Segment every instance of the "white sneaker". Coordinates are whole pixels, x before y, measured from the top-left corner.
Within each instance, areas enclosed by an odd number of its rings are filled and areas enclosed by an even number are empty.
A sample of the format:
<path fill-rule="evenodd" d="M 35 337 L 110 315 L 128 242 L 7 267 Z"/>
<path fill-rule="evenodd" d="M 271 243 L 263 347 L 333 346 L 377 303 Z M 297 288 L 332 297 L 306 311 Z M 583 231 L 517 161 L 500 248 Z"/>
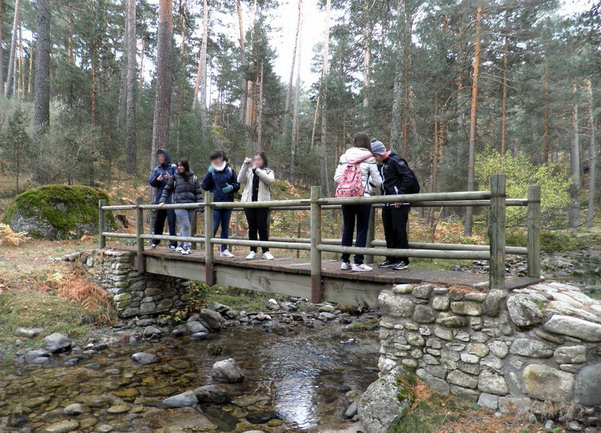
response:
<path fill-rule="evenodd" d="M 178 246 L 175 250 L 177 252 L 181 253 L 185 250 L 183 248 Z"/>
<path fill-rule="evenodd" d="M 230 252 L 226 249 L 220 253 L 220 257 L 225 258 L 233 258 L 236 256 Z"/>
<path fill-rule="evenodd" d="M 255 259 L 256 255 L 256 252 L 252 251 L 246 256 L 246 259 L 250 260 Z"/>
<path fill-rule="evenodd" d="M 357 272 L 369 272 L 373 270 L 372 267 L 368 266 L 364 264 L 359 265 L 353 264 L 352 267 L 352 271 Z"/>
<path fill-rule="evenodd" d="M 349 262 L 342 262 L 340 270 L 351 270 L 352 268 L 351 263 Z"/>
<path fill-rule="evenodd" d="M 181 253 L 183 255 L 189 255 L 191 254 L 191 250 L 189 249 L 183 249 Z"/>
<path fill-rule="evenodd" d="M 263 253 L 263 258 L 267 260 L 275 260 L 274 256 L 268 251 Z"/>

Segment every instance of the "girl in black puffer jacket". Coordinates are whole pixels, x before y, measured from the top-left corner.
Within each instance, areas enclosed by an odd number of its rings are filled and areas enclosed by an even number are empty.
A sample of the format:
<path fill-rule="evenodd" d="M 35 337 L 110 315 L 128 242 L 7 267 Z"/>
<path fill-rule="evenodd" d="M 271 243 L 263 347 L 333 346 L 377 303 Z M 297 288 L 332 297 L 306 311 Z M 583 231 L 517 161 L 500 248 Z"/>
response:
<path fill-rule="evenodd" d="M 177 164 L 177 169 L 174 176 L 171 178 L 165 187 L 158 206 L 163 206 L 167 200 L 171 193 L 174 204 L 193 203 L 199 203 L 202 199 L 202 190 L 198 179 L 190 169 L 188 159 L 181 159 Z M 180 228 L 180 236 L 190 237 L 191 233 L 191 224 L 195 211 L 194 209 L 175 209 L 175 211 Z M 190 255 L 191 242 L 179 242 L 177 250 L 184 255 Z"/>

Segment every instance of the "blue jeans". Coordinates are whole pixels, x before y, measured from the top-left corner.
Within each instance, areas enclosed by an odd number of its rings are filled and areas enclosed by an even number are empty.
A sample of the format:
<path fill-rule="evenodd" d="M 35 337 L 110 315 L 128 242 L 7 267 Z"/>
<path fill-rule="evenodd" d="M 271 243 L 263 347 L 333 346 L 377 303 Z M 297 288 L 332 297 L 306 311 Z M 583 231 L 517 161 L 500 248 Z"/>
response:
<path fill-rule="evenodd" d="M 175 209 L 175 213 L 180 226 L 180 236 L 189 237 L 191 236 L 191 223 L 193 219 L 195 210 L 180 209 Z M 184 249 L 191 249 L 191 242 L 184 242 L 180 241 L 178 246 Z"/>
<path fill-rule="evenodd" d="M 221 226 L 221 239 L 228 239 L 229 235 L 229 229 L 230 221 L 232 213 L 232 209 L 213 209 L 213 215 L 214 223 L 213 238 L 215 236 L 220 226 Z M 221 251 L 225 251 L 227 249 L 227 245 L 221 245 Z"/>

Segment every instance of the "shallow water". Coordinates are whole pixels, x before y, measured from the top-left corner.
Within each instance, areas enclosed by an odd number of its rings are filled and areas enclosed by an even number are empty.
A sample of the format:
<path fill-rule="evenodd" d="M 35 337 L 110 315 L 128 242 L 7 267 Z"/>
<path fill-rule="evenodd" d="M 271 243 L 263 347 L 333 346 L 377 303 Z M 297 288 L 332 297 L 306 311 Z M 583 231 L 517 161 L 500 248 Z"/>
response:
<path fill-rule="evenodd" d="M 165 338 L 157 342 L 142 342 L 136 345 L 124 344 L 113 345 L 74 366 L 63 365 L 73 354 L 58 355 L 51 366 L 35 366 L 0 363 L 0 420 L 0 431 L 38 431 L 51 423 L 75 418 L 80 424 L 78 431 L 85 432 L 101 431 L 126 432 L 167 432 L 212 431 L 214 423 L 220 431 L 241 431 L 257 429 L 267 432 L 300 431 L 319 431 L 341 429 L 350 424 L 342 418 L 343 411 L 377 376 L 378 341 L 376 332 L 344 332 L 340 326 L 330 324 L 317 329 L 303 329 L 282 334 L 268 333 L 259 328 L 230 328 L 206 341 L 190 341 L 186 339 Z M 247 376 L 243 383 L 222 385 L 233 395 L 234 404 L 203 408 L 208 419 L 191 409 L 163 409 L 160 402 L 166 397 L 212 382 L 210 372 L 214 361 L 234 357 Z M 248 413 L 274 411 L 280 421 L 271 421 L 270 425 L 252 425 L 245 418 Z M 141 367 L 131 360 L 131 354 L 142 351 L 158 354 L 160 363 Z M 62 408 L 76 402 L 86 404 L 91 410 L 87 413 L 73 417 L 63 415 Z M 209 355 L 208 345 L 222 346 L 223 352 L 217 356 Z M 3 427 L 8 422 L 14 429 Z"/>

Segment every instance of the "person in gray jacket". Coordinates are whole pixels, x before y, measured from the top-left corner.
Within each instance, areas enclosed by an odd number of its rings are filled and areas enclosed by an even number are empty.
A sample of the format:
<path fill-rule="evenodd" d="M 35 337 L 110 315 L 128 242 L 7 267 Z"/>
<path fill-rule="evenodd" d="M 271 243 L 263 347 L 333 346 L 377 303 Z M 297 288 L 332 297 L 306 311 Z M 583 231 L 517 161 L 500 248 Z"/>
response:
<path fill-rule="evenodd" d="M 163 206 L 171 194 L 174 204 L 193 203 L 198 203 L 202 201 L 202 190 L 197 177 L 190 169 L 188 159 L 181 159 L 177 164 L 177 169 L 175 173 L 168 182 L 164 189 L 163 193 L 160 200 L 159 207 Z M 176 209 L 175 211 L 180 228 L 180 236 L 189 237 L 191 234 L 191 224 L 196 209 Z M 179 242 L 178 246 L 176 250 L 184 255 L 189 255 L 191 252 L 191 242 Z"/>
<path fill-rule="evenodd" d="M 268 166 L 268 160 L 265 152 L 259 152 L 252 158 L 246 158 L 238 176 L 238 183 L 244 187 L 242 195 L 241 202 L 252 202 L 271 201 L 271 196 L 270 186 L 275 181 L 274 172 Z M 245 213 L 247 218 L 249 229 L 249 240 L 257 240 L 257 233 L 261 241 L 268 241 L 269 237 L 269 208 L 246 208 Z M 269 252 L 269 248 L 263 246 L 263 258 L 267 260 L 274 260 L 273 255 Z M 246 259 L 253 259 L 256 257 L 257 247 L 251 247 L 251 250 Z"/>

